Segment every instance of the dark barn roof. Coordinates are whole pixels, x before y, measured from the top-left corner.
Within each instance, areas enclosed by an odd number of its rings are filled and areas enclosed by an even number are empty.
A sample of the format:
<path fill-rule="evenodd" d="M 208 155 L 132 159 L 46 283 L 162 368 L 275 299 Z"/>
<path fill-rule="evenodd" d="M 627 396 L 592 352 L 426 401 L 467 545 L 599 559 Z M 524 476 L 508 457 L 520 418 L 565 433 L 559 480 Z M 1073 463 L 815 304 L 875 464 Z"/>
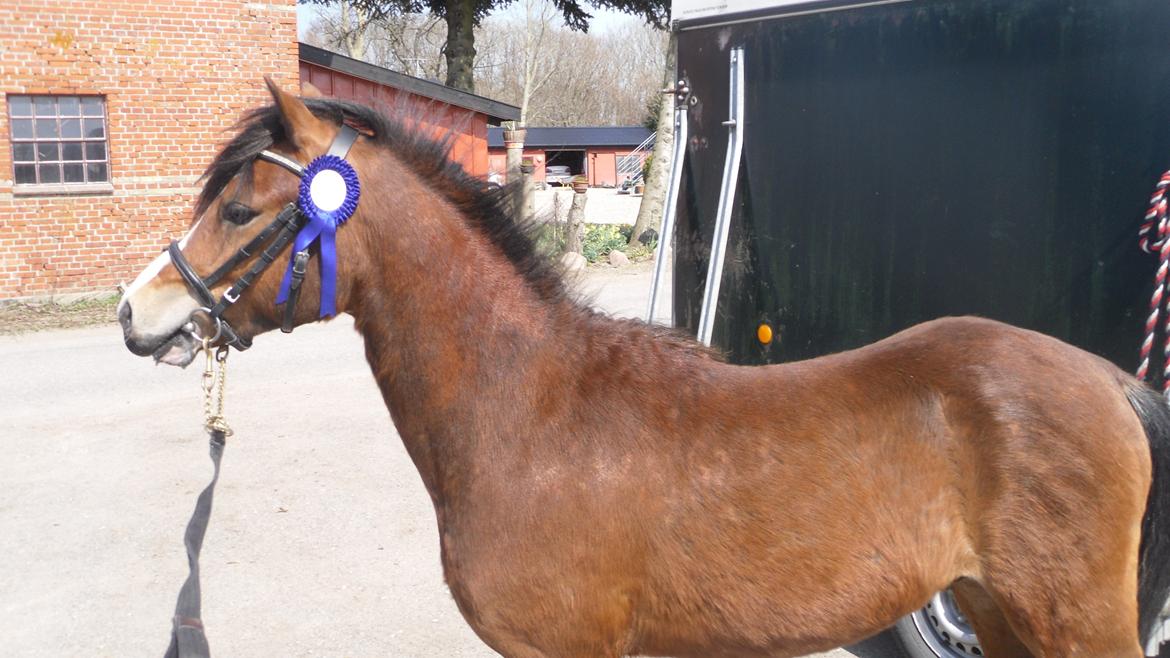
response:
<path fill-rule="evenodd" d="M 597 127 L 529 127 L 526 134 L 525 147 L 553 149 L 558 148 L 591 147 L 636 147 L 652 134 L 649 129 L 640 126 L 626 127 L 601 126 Z M 502 128 L 488 127 L 488 148 L 504 148 Z"/>
<path fill-rule="evenodd" d="M 431 99 L 487 115 L 492 122 L 520 120 L 519 108 L 505 103 L 452 88 L 442 84 L 404 74 L 335 53 L 301 42 L 299 46 L 299 56 L 301 60 Z"/>

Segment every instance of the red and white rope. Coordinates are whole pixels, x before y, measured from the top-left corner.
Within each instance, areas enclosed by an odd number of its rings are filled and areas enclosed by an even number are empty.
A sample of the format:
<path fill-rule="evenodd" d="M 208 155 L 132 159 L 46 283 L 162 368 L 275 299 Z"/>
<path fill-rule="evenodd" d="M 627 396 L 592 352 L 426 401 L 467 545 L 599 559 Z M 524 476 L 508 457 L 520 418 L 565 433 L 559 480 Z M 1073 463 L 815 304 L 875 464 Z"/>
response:
<path fill-rule="evenodd" d="M 1140 363 L 1135 376 L 1144 381 L 1147 377 L 1159 318 L 1164 314 L 1163 339 L 1163 392 L 1170 399 L 1170 301 L 1167 297 L 1167 276 L 1170 269 L 1170 223 L 1167 216 L 1167 192 L 1170 187 L 1170 171 L 1166 171 L 1161 177 L 1150 200 L 1149 209 L 1145 216 L 1145 220 L 1139 231 L 1139 244 L 1142 250 L 1151 254 L 1158 254 L 1160 262 L 1155 277 L 1154 288 L 1149 305 L 1150 311 L 1145 324 L 1146 336 L 1141 345 Z"/>

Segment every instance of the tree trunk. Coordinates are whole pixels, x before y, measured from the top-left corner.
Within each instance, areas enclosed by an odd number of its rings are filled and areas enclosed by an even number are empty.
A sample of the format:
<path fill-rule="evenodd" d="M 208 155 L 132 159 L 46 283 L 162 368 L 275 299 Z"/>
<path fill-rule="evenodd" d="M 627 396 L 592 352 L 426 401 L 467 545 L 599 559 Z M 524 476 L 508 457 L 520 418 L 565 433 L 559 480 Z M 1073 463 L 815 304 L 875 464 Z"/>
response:
<path fill-rule="evenodd" d="M 633 246 L 644 232 L 659 225 L 668 188 L 670 168 L 673 146 L 673 131 L 674 95 L 664 97 L 659 112 L 656 139 L 652 154 L 652 161 L 634 228 L 628 245 Z M 675 86 L 676 38 L 673 31 L 668 42 L 663 87 L 673 89 Z"/>
<path fill-rule="evenodd" d="M 574 192 L 568 216 L 565 252 L 582 253 L 583 241 L 584 211 L 587 199 L 587 194 Z"/>
<path fill-rule="evenodd" d="M 446 0 L 446 9 L 447 39 L 444 49 L 447 65 L 446 85 L 470 93 L 474 93 L 473 65 L 476 53 L 474 45 L 474 0 Z"/>
<path fill-rule="evenodd" d="M 344 43 L 347 51 L 347 55 L 355 59 L 364 61 L 366 57 L 366 43 L 365 32 L 369 20 L 361 7 L 349 2 L 343 2 L 339 5 Z"/>

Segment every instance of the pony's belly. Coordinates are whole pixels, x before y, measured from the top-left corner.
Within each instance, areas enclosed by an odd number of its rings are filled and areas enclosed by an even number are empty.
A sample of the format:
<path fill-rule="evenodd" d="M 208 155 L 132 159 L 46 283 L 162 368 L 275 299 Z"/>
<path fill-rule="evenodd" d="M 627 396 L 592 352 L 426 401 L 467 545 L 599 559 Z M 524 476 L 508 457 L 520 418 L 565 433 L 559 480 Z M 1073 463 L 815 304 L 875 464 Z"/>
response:
<path fill-rule="evenodd" d="M 703 657 L 770 657 L 800 656 L 827 651 L 871 637 L 890 627 L 899 619 L 925 605 L 933 594 L 949 585 L 952 579 L 942 576 L 928 580 L 916 575 L 877 573 L 852 582 L 826 583 L 826 587 L 793 589 L 779 592 L 766 588 L 725 591 L 687 603 L 667 615 L 637 619 L 638 655 L 671 656 L 676 658 Z"/>
<path fill-rule="evenodd" d="M 925 604 L 933 594 L 960 577 L 978 577 L 977 559 L 956 513 L 957 501 L 940 486 L 928 497 L 889 502 L 882 513 L 902 519 L 883 528 L 873 520 L 842 513 L 831 495 L 819 509 L 807 509 L 805 522 L 789 528 L 792 518 L 773 519 L 774 528 L 731 525 L 706 528 L 709 541 L 699 545 L 686 539 L 701 536 L 697 527 L 674 536 L 653 558 L 653 592 L 648 591 L 638 618 L 638 634 L 648 655 L 697 656 L 796 656 L 827 650 L 874 635 Z"/>

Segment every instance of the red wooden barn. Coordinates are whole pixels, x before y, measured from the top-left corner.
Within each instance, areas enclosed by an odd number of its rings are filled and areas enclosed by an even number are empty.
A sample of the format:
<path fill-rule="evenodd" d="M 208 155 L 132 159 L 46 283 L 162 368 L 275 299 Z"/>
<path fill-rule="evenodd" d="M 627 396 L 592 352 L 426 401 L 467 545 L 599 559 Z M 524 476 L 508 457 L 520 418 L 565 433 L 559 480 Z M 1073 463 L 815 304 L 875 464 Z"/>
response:
<path fill-rule="evenodd" d="M 460 162 L 472 175 L 485 176 L 489 173 L 488 125 L 497 126 L 504 120 L 519 120 L 519 108 L 437 83 L 403 74 L 324 50 L 304 43 L 299 43 L 300 79 L 311 83 L 325 95 L 366 104 L 390 114 L 402 112 L 438 135 L 453 133 L 452 158 Z"/>
<path fill-rule="evenodd" d="M 640 170 L 652 147 L 654 135 L 648 128 L 637 126 L 598 126 L 594 127 L 527 127 L 524 156 L 532 158 L 534 166 L 533 181 L 545 182 L 547 167 L 559 166 L 567 167 L 569 175 L 586 175 L 591 186 L 615 187 Z M 506 170 L 506 151 L 501 128 L 493 128 L 487 132 L 491 171 L 503 174 Z"/>

